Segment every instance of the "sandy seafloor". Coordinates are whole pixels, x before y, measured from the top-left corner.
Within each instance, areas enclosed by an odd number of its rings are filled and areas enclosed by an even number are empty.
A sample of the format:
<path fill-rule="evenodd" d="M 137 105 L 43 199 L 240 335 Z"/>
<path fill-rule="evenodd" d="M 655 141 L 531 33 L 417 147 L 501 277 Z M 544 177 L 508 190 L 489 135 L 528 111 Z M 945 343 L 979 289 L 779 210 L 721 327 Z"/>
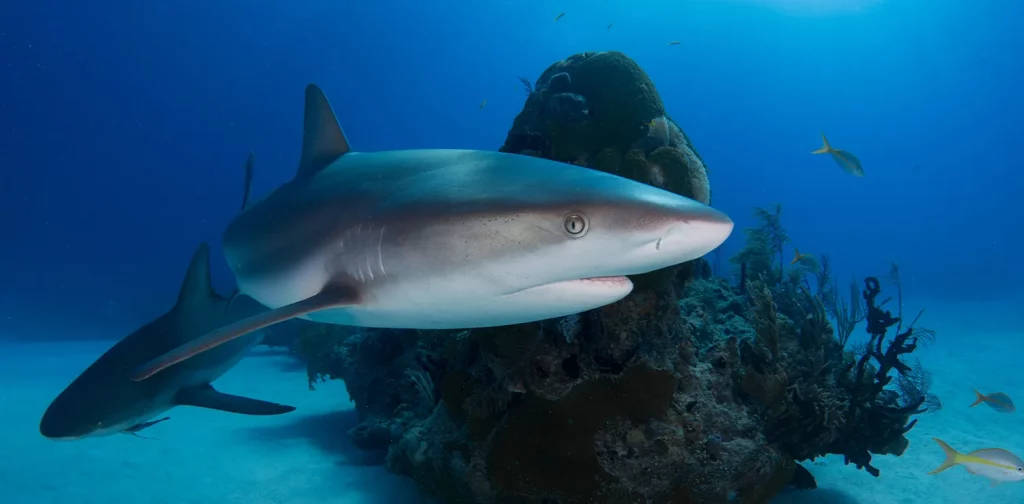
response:
<path fill-rule="evenodd" d="M 177 408 L 168 413 L 171 419 L 144 432 L 154 440 L 123 435 L 69 442 L 53 442 L 38 435 L 38 420 L 49 402 L 63 387 L 108 347 L 110 342 L 56 343 L 0 342 L 0 502 L 5 504 L 100 503 L 310 503 L 337 504 L 433 502 L 419 493 L 412 481 L 393 475 L 347 443 L 346 433 L 358 420 L 341 382 L 332 382 L 309 393 L 304 372 L 298 362 L 279 351 L 258 349 L 216 383 L 220 390 L 298 406 L 296 412 L 276 417 L 250 417 L 194 408 Z M 990 487 L 987 481 L 958 467 L 934 476 L 927 475 L 944 457 L 930 437 L 939 437 L 962 451 L 999 446 L 1024 457 L 1024 411 L 1002 415 L 986 407 L 966 408 L 973 400 L 972 386 L 986 392 L 1003 391 L 1024 402 L 1024 320 L 1019 303 L 960 305 L 932 306 L 924 324 L 938 331 L 938 340 L 916 355 L 934 375 L 933 390 L 945 404 L 941 412 L 921 416 L 918 424 L 908 435 L 911 445 L 902 457 L 876 456 L 874 462 L 883 474 L 878 479 L 843 463 L 841 457 L 833 456 L 805 463 L 818 480 L 818 490 L 786 493 L 774 500 L 778 503 L 934 504 L 983 502 L 987 504 L 1024 502 L 1024 482 Z"/>

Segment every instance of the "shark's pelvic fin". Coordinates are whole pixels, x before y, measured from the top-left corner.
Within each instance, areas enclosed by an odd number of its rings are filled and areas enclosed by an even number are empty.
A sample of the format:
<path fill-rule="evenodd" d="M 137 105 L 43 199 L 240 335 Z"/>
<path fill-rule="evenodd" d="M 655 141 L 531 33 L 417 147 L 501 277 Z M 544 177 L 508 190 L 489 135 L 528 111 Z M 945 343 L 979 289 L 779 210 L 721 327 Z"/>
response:
<path fill-rule="evenodd" d="M 211 385 L 207 385 L 181 390 L 175 397 L 176 404 L 192 406 L 248 415 L 275 415 L 287 413 L 295 410 L 295 407 L 249 398 L 222 393 L 214 389 Z"/>
<path fill-rule="evenodd" d="M 245 174 L 243 192 L 243 199 L 242 201 L 241 210 L 246 210 L 250 200 L 251 186 L 254 170 L 254 153 L 250 152 L 247 159 L 245 167 Z"/>
<path fill-rule="evenodd" d="M 185 309 L 198 303 L 205 304 L 219 298 L 212 286 L 210 268 L 210 257 L 208 244 L 203 243 L 195 251 L 192 258 L 178 296 L 177 307 Z"/>
<path fill-rule="evenodd" d="M 129 375 L 132 380 L 141 381 L 171 366 L 198 354 L 223 344 L 254 331 L 280 322 L 329 308 L 356 304 L 359 298 L 358 291 L 346 285 L 328 285 L 319 293 L 307 299 L 253 316 L 219 328 L 172 350 L 146 363 L 135 370 Z"/>
<path fill-rule="evenodd" d="M 302 153 L 296 179 L 309 178 L 351 150 L 348 142 L 336 118 L 326 97 L 320 88 L 314 84 L 309 84 L 306 89 L 305 100 Z"/>

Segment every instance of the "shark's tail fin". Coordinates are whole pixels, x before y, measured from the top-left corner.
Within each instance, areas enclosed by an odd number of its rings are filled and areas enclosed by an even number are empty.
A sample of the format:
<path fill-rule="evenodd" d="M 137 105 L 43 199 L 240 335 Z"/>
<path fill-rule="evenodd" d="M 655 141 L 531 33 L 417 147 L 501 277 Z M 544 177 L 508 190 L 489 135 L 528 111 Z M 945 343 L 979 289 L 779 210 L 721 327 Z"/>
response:
<path fill-rule="evenodd" d="M 813 154 L 827 154 L 832 152 L 833 150 L 823 132 L 822 131 L 821 135 L 823 142 L 823 147 L 819 149 L 811 152 Z"/>

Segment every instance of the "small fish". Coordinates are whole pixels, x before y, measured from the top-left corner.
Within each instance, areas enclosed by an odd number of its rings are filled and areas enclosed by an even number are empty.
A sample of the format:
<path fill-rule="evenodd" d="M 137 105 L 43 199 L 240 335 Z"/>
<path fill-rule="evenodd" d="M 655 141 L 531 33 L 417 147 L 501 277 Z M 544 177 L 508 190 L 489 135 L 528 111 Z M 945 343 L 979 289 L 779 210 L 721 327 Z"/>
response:
<path fill-rule="evenodd" d="M 607 26 L 606 30 L 610 30 L 610 29 L 613 25 L 613 23 L 609 23 Z"/>
<path fill-rule="evenodd" d="M 483 109 L 485 106 L 487 102 L 487 101 L 485 98 L 481 103 L 479 107 L 479 109 Z"/>
<path fill-rule="evenodd" d="M 977 397 L 974 403 L 969 406 L 973 407 L 983 403 L 1001 413 L 1011 413 L 1015 411 L 1015 407 L 1012 400 L 1007 394 L 1000 392 L 985 395 L 979 392 L 975 389 L 974 391 Z"/>
<path fill-rule="evenodd" d="M 515 383 L 508 383 L 508 391 L 514 393 L 526 393 L 526 389 L 523 380 L 521 380 Z"/>
<path fill-rule="evenodd" d="M 823 132 L 821 134 L 824 146 L 820 149 L 811 152 L 814 154 L 830 154 L 835 162 L 841 167 L 844 172 L 859 177 L 863 177 L 864 173 L 860 161 L 852 154 L 845 151 L 833 149 L 830 145 Z"/>
<path fill-rule="evenodd" d="M 164 417 L 157 420 L 149 421 L 140 423 L 130 427 L 124 430 L 123 432 L 130 435 L 141 438 L 146 439 L 155 439 L 144 436 L 138 434 L 138 432 L 154 425 L 170 419 L 170 417 Z"/>
<path fill-rule="evenodd" d="M 937 438 L 932 438 L 945 451 L 946 459 L 939 467 L 928 473 L 934 475 L 956 465 L 962 465 L 968 472 L 988 478 L 992 487 L 1004 482 L 1024 480 L 1024 462 L 1020 458 L 1006 450 L 998 448 L 991 448 L 976 450 L 967 454 L 962 454 L 958 452 L 943 441 Z"/>
<path fill-rule="evenodd" d="M 802 254 L 796 249 L 794 249 L 795 254 L 794 258 L 791 262 L 790 264 L 793 265 L 797 264 L 799 262 L 805 258 L 808 257 L 808 254 Z"/>
<path fill-rule="evenodd" d="M 565 12 L 560 12 L 554 19 L 555 23 L 565 15 Z"/>
<path fill-rule="evenodd" d="M 676 45 L 680 45 L 681 43 L 681 42 L 677 40 L 669 41 L 667 45 L 671 46 Z"/>

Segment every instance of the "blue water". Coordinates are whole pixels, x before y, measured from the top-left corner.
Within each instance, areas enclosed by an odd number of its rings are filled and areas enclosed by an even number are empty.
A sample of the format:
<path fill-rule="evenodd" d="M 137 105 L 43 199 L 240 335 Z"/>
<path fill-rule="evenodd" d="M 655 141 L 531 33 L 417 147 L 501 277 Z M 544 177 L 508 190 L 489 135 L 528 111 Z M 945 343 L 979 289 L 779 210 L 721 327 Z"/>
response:
<path fill-rule="evenodd" d="M 686 132 L 708 165 L 715 207 L 729 214 L 740 228 L 753 224 L 752 208 L 780 203 L 793 246 L 804 252 L 830 254 L 839 276 L 882 275 L 897 261 L 913 307 L 943 306 L 944 315 L 964 322 L 933 350 L 948 353 L 987 333 L 1020 334 L 1024 262 L 1019 259 L 1024 169 L 1020 154 L 1024 36 L 1024 3 L 1009 1 L 927 0 L 703 0 L 634 2 L 538 1 L 223 2 L 213 1 L 95 3 L 45 0 L 3 3 L 0 14 L 0 338 L 34 341 L 116 338 L 166 310 L 196 243 L 212 242 L 216 286 L 227 293 L 233 284 L 216 242 L 240 203 L 245 155 L 256 151 L 255 196 L 265 194 L 292 176 L 300 153 L 302 88 L 312 81 L 324 88 L 354 148 L 363 151 L 414 148 L 498 149 L 526 97 L 516 76 L 535 78 L 553 62 L 577 52 L 617 50 L 637 60 L 657 86 L 668 112 Z M 854 152 L 864 165 L 865 178 L 851 178 L 826 157 L 809 154 L 821 146 L 819 131 L 825 131 L 834 147 Z M 1019 381 L 987 375 L 952 358 L 941 369 L 1019 387 Z M 1003 347 L 984 347 L 1005 360 L 1020 354 L 1024 346 L 1009 336 Z M 980 444 L 1024 446 L 1024 438 L 989 439 L 979 434 Z M 721 249 L 723 261 L 743 246 L 739 231 Z M 958 402 L 970 402 L 972 382 L 955 383 Z M 1022 487 L 997 494 L 1011 503 L 1024 498 Z M 923 459 L 936 466 L 942 457 L 935 449 Z M 856 503 L 887 502 L 863 494 Z M 988 486 L 968 478 L 950 484 Z M 15 502 L 44 502 L 22 494 Z"/>

